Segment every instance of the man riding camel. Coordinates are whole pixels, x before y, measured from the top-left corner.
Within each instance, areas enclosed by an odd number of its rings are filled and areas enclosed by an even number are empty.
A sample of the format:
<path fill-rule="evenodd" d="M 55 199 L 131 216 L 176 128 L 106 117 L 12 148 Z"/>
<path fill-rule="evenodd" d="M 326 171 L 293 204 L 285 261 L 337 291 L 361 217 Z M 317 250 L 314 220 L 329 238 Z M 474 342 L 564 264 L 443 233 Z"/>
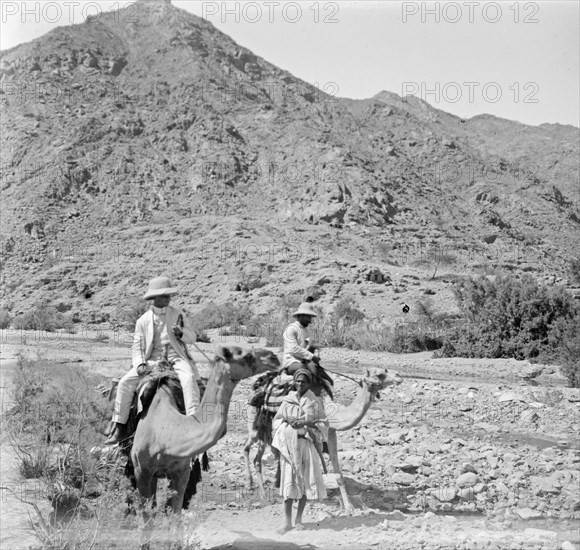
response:
<path fill-rule="evenodd" d="M 287 326 L 283 334 L 284 348 L 283 355 L 282 370 L 285 370 L 290 376 L 298 368 L 303 366 L 302 361 L 312 361 L 318 365 L 320 362 L 320 358 L 314 354 L 315 347 L 310 343 L 306 329 L 317 315 L 311 303 L 308 301 L 300 304 L 299 309 L 292 314 L 296 320 Z"/>
<path fill-rule="evenodd" d="M 177 289 L 172 287 L 168 277 L 157 277 L 150 281 L 143 299 L 152 301 L 152 307 L 137 320 L 132 349 L 132 367 L 119 381 L 113 418 L 116 427 L 104 444 L 110 445 L 118 443 L 126 437 L 126 425 L 135 391 L 142 377 L 149 373 L 161 361 L 167 361 L 171 364 L 180 381 L 187 415 L 194 415 L 200 401 L 199 387 L 197 383 L 199 376 L 198 370 L 187 349 L 185 343 L 195 343 L 196 337 L 191 321 L 182 311 L 169 305 L 171 296 L 177 293 Z"/>

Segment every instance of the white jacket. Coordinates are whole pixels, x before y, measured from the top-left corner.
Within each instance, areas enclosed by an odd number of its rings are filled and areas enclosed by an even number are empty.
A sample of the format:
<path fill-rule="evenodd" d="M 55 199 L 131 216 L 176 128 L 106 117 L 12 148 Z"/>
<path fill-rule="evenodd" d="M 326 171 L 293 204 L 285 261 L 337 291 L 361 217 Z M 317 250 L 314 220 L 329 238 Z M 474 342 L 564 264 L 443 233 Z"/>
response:
<path fill-rule="evenodd" d="M 166 309 L 166 315 L 167 333 L 171 346 L 179 356 L 193 366 L 195 365 L 187 350 L 186 343 L 195 343 L 197 337 L 192 325 L 192 321 L 180 310 L 169 305 Z M 153 310 L 146 311 L 137 321 L 135 331 L 132 348 L 132 366 L 135 367 L 147 362 L 153 352 L 154 328 Z M 181 341 L 177 339 L 173 332 L 172 327 L 176 324 L 181 313 L 183 326 L 182 327 L 183 335 Z"/>

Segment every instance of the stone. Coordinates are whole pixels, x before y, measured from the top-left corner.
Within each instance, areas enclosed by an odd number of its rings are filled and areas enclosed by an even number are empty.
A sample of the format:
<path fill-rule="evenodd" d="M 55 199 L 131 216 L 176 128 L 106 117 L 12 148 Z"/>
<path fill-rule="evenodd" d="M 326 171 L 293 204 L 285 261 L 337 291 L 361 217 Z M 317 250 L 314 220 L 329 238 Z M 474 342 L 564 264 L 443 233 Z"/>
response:
<path fill-rule="evenodd" d="M 481 429 L 482 429 L 487 432 L 498 432 L 500 429 L 500 427 L 494 424 L 489 423 L 485 422 L 478 422 L 474 424 L 474 427 Z"/>
<path fill-rule="evenodd" d="M 515 401 L 526 402 L 527 400 L 521 394 L 511 391 L 507 391 L 500 395 L 500 396 L 498 400 L 500 402 L 506 402 Z"/>
<path fill-rule="evenodd" d="M 528 424 L 532 423 L 537 420 L 539 418 L 537 413 L 535 409 L 533 409 L 529 408 L 521 412 L 520 417 L 520 422 L 526 423 Z"/>
<path fill-rule="evenodd" d="M 387 439 L 390 444 L 396 444 L 405 441 L 406 436 L 408 432 L 408 430 L 398 430 L 392 432 L 388 434 Z"/>
<path fill-rule="evenodd" d="M 457 491 L 452 487 L 441 487 L 433 493 L 435 497 L 441 502 L 450 502 L 455 499 L 457 495 Z"/>
<path fill-rule="evenodd" d="M 388 520 L 395 521 L 402 521 L 407 520 L 408 516 L 398 510 L 393 510 L 395 511 L 385 514 L 385 518 Z"/>
<path fill-rule="evenodd" d="M 456 481 L 458 486 L 462 488 L 475 486 L 479 481 L 478 474 L 471 472 L 467 472 L 462 474 L 458 477 Z"/>
<path fill-rule="evenodd" d="M 411 455 L 404 459 L 405 464 L 414 468 L 418 468 L 419 467 L 423 464 L 423 458 L 419 456 Z"/>
<path fill-rule="evenodd" d="M 530 519 L 536 519 L 542 517 L 542 513 L 536 510 L 526 507 L 527 508 L 523 508 L 517 509 L 516 513 L 520 518 L 525 520 Z"/>
<path fill-rule="evenodd" d="M 401 485 L 408 486 L 412 484 L 415 480 L 415 476 L 408 473 L 398 472 L 393 475 L 392 480 L 393 482 L 398 484 Z"/>
<path fill-rule="evenodd" d="M 473 488 L 473 490 L 475 494 L 479 494 L 483 492 L 484 491 L 486 487 L 484 483 L 477 483 Z"/>
<path fill-rule="evenodd" d="M 461 500 L 466 501 L 473 501 L 475 498 L 475 492 L 473 488 L 464 488 L 459 490 L 458 495 Z"/>
<path fill-rule="evenodd" d="M 429 453 L 433 454 L 437 454 L 442 452 L 442 451 L 441 445 L 437 443 L 432 443 L 434 444 L 429 444 L 425 446 L 425 448 Z"/>
<path fill-rule="evenodd" d="M 555 494 L 560 493 L 562 487 L 560 483 L 557 478 L 551 477 L 531 476 L 530 481 L 532 485 L 532 489 L 538 494 Z"/>

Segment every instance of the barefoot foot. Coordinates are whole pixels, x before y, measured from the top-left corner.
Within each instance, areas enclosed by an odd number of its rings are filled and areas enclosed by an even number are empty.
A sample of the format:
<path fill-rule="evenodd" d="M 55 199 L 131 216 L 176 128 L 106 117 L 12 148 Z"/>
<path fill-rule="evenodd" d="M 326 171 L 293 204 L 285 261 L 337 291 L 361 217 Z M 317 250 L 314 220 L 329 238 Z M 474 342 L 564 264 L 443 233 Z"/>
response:
<path fill-rule="evenodd" d="M 295 525 L 294 529 L 300 531 L 305 529 L 305 527 L 301 522 L 297 522 Z"/>
<path fill-rule="evenodd" d="M 290 525 L 285 524 L 285 525 L 277 530 L 277 534 L 283 535 L 284 534 L 292 529 L 292 526 Z"/>

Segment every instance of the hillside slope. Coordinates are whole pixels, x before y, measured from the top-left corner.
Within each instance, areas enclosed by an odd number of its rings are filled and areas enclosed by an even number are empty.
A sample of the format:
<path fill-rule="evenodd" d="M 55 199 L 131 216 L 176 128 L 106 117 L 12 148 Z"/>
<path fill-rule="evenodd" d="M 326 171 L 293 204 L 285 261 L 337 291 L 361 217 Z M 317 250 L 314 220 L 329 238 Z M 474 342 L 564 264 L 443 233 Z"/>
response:
<path fill-rule="evenodd" d="M 580 193 L 578 189 L 579 128 L 558 125 L 529 126 L 484 115 L 465 121 L 436 109 L 419 100 L 385 92 L 363 101 L 334 98 L 248 51 L 207 22 L 164 1 L 139 1 L 137 5 L 58 30 L 0 54 L 2 137 L 1 299 L 15 314 L 41 302 L 65 303 L 85 321 L 98 320 L 101 312 L 113 312 L 124 299 L 142 294 L 146 279 L 163 271 L 173 277 L 183 290 L 183 302 L 195 309 L 212 301 L 243 300 L 266 312 L 281 295 L 305 293 L 315 284 L 326 308 L 340 295 L 353 294 L 370 316 L 395 315 L 401 303 L 419 301 L 428 286 L 436 293 L 436 308 L 451 309 L 450 280 L 433 273 L 472 273 L 498 268 L 564 277 L 566 261 L 580 249 Z M 371 267 L 383 271 L 383 280 L 369 275 Z"/>

